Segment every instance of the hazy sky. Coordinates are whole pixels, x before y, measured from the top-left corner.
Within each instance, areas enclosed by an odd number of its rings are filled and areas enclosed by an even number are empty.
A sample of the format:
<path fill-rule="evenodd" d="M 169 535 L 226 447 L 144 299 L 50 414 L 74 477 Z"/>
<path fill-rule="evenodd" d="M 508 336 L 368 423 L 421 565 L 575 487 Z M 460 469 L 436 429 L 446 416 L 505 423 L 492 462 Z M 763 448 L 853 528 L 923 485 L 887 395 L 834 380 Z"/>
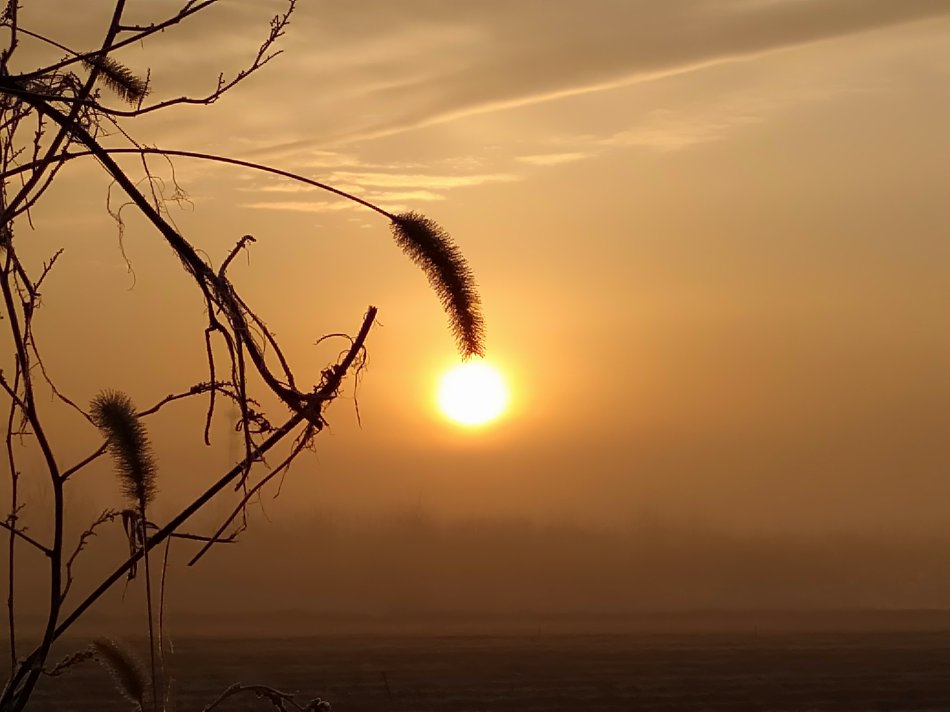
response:
<path fill-rule="evenodd" d="M 192 202 L 170 212 L 179 226 L 217 264 L 242 234 L 259 240 L 232 268 L 236 283 L 287 348 L 299 379 L 316 381 L 336 349 L 312 345 L 324 332 L 355 331 L 367 304 L 379 305 L 381 326 L 370 336 L 370 367 L 359 389 L 360 430 L 351 400 L 340 399 L 328 415 L 332 428 L 289 476 L 275 510 L 371 513 L 418 508 L 451 519 L 487 516 L 619 526 L 646 518 L 750 532 L 890 529 L 897 533 L 945 529 L 950 491 L 950 160 L 950 5 L 940 0 L 539 0 L 302 2 L 281 45 L 285 53 L 210 109 L 185 107 L 124 125 L 142 143 L 255 159 L 332 183 L 392 209 L 419 209 L 443 224 L 461 245 L 479 280 L 488 328 L 488 358 L 506 373 L 514 394 L 508 417 L 474 434 L 446 423 L 432 405 L 436 378 L 457 359 L 440 305 L 421 275 L 391 243 L 385 219 L 331 196 L 257 174 L 175 160 L 176 176 Z M 47 286 L 37 333 L 51 373 L 75 400 L 86 403 L 104 386 L 127 390 L 141 406 L 207 378 L 203 357 L 203 303 L 163 241 L 129 213 L 123 244 L 135 274 L 128 275 L 115 226 L 104 210 L 108 184 L 92 163 L 73 162 L 33 216 L 31 260 L 66 249 Z M 206 90 L 249 60 L 280 2 L 231 1 L 120 56 L 135 71 L 150 69 L 156 98 Z M 201 447 L 202 404 L 170 411 L 150 421 L 162 465 L 162 507 L 170 507 L 238 453 L 223 421 L 212 454 Z M 80 49 L 97 43 L 112 3 L 41 0 L 25 4 L 23 24 Z M 96 434 L 59 412 L 65 462 L 96 444 Z M 104 466 L 83 497 L 104 499 L 110 475 Z M 143 21 L 174 3 L 130 3 Z M 153 167 L 168 180 L 169 166 L 154 160 Z"/>

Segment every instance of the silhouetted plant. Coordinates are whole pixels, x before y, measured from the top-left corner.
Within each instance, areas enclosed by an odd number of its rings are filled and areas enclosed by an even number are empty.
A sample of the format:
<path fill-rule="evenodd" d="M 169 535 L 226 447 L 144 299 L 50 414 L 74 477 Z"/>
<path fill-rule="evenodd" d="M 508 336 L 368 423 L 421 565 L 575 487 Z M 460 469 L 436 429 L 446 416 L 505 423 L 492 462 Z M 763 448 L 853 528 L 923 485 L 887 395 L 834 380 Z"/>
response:
<path fill-rule="evenodd" d="M 90 412 L 92 420 L 106 439 L 107 447 L 115 462 L 122 492 L 134 506 L 126 519 L 131 553 L 144 548 L 147 541 L 147 507 L 154 497 L 156 490 L 156 466 L 145 427 L 138 418 L 131 399 L 123 393 L 115 391 L 104 391 L 92 401 Z M 154 617 L 152 598 L 152 581 L 148 551 L 144 550 L 143 554 L 150 668 L 154 691 L 158 690 L 155 657 Z M 130 579 L 134 574 L 134 569 L 129 572 Z M 157 699 L 153 701 L 157 708 Z"/>
<path fill-rule="evenodd" d="M 136 74 L 130 69 L 113 58 L 101 55 L 95 55 L 84 58 L 84 63 L 93 69 L 98 71 L 104 83 L 121 98 L 128 103 L 133 105 L 144 100 L 148 92 L 147 82 Z"/>
<path fill-rule="evenodd" d="M 100 430 L 106 439 L 107 447 L 115 462 L 123 494 L 142 512 L 152 500 L 156 491 L 156 465 L 146 430 L 139 418 L 130 398 L 122 392 L 106 391 L 97 396 L 92 402 L 90 411 L 93 422 Z"/>
<path fill-rule="evenodd" d="M 451 326 L 463 356 L 484 355 L 484 326 L 480 308 L 480 302 L 473 275 L 460 251 L 443 228 L 428 218 L 413 211 L 393 217 L 392 232 L 397 243 L 425 272 L 433 289 L 439 297 L 450 318 Z"/>
<path fill-rule="evenodd" d="M 255 239 L 245 235 L 216 267 L 168 220 L 146 158 L 151 155 L 209 161 L 273 174 L 325 190 L 376 211 L 389 221 L 396 244 L 422 269 L 446 311 L 463 359 L 484 353 L 484 326 L 472 271 L 446 232 L 432 220 L 413 212 L 397 214 L 325 183 L 277 168 L 225 156 L 141 146 L 121 123 L 125 120 L 183 105 L 208 105 L 217 101 L 281 53 L 275 49 L 295 10 L 295 0 L 286 0 L 249 64 L 229 77 L 222 74 L 213 90 L 203 96 L 187 96 L 148 104 L 151 74 L 133 71 L 111 55 L 126 45 L 145 42 L 218 4 L 221 0 L 183 0 L 178 11 L 147 23 L 127 24 L 123 18 L 127 0 L 116 0 L 101 46 L 77 51 L 19 22 L 22 0 L 7 0 L 0 19 L 10 38 L 0 52 L 0 282 L 4 324 L 12 339 L 14 372 L 8 377 L 0 371 L 0 388 L 8 395 L 5 447 L 10 487 L 10 513 L 0 524 L 7 533 L 7 618 L 11 676 L 0 697 L 0 712 L 18 712 L 26 707 L 41 674 L 58 675 L 93 656 L 112 670 L 123 693 L 141 708 L 158 708 L 166 703 L 158 697 L 148 552 L 174 536 L 202 544 L 192 563 L 213 545 L 232 541 L 245 525 L 242 515 L 250 497 L 287 468 L 323 428 L 325 408 L 337 397 L 346 376 L 361 370 L 365 362 L 365 343 L 378 311 L 371 305 L 340 359 L 323 370 L 317 384 L 299 384 L 279 343 L 227 275 L 231 261 Z M 32 330 L 42 287 L 61 253 L 52 254 L 39 270 L 31 273 L 16 251 L 15 230 L 48 191 L 65 162 L 93 156 L 133 206 L 174 251 L 197 288 L 206 313 L 207 379 L 137 412 L 129 395 L 104 389 L 86 411 L 58 388 L 46 368 Z M 208 446 L 215 407 L 221 397 L 236 404 L 244 451 L 238 463 L 206 484 L 204 490 L 163 523 L 149 522 L 149 506 L 155 493 L 156 464 L 142 419 L 177 401 L 196 397 L 208 398 L 203 437 Z M 147 675 L 128 652 L 106 639 L 97 640 L 51 669 L 46 667 L 54 643 L 117 582 L 134 574 L 140 559 L 145 565 L 151 665 Z M 64 486 L 107 453 L 112 456 L 128 510 L 106 510 L 82 532 L 68 554 Z M 41 553 L 47 562 L 49 605 L 38 644 L 22 657 L 16 601 L 16 550 L 23 545 Z M 47 409 L 38 406 L 37 393 L 47 390 L 102 432 L 103 444 L 71 467 L 60 466 L 48 429 Z M 119 519 L 129 540 L 129 555 L 66 612 L 67 597 L 72 591 L 74 565 L 89 539 Z M 39 450 L 51 493 L 49 537 L 30 534 L 21 521 L 24 507 L 18 463 L 24 440 Z M 242 494 L 236 507 L 211 536 L 186 533 L 182 527 L 224 490 L 237 487 Z M 250 693 L 281 709 L 325 710 L 329 705 L 318 698 L 302 705 L 290 695 L 265 686 L 234 684 L 205 708 L 210 710 L 234 695 Z M 15 65 L 19 44 L 26 39 L 59 48 L 66 56 L 51 64 L 25 70 Z M 263 410 L 248 386 L 257 381 L 289 411 L 280 422 Z M 144 176 L 133 176 L 117 164 L 115 154 L 139 154 Z M 287 454 L 275 467 L 268 467 L 263 456 L 282 445 Z M 97 90 L 102 84 L 127 106 L 116 108 Z M 101 138 L 107 135 L 126 138 L 129 145 L 105 146 Z M 224 346 L 225 363 L 218 363 L 212 344 L 217 340 Z M 159 653 L 164 653 L 160 624 Z"/>
<path fill-rule="evenodd" d="M 137 710 L 145 710 L 151 684 L 148 674 L 133 653 L 113 640 L 105 638 L 98 638 L 91 643 L 90 648 L 93 655 L 111 674 L 117 691 L 124 697 L 135 705 Z"/>

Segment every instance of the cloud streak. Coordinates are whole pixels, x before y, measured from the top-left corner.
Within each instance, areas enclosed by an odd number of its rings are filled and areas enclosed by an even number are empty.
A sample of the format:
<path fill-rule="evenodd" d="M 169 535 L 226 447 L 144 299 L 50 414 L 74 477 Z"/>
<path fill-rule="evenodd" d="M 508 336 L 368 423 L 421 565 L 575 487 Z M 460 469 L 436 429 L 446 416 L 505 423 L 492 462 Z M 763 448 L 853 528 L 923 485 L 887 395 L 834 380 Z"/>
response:
<path fill-rule="evenodd" d="M 346 126 L 327 126 L 326 138 L 336 143 L 349 143 L 490 112 L 604 90 L 729 62 L 749 59 L 766 52 L 927 18 L 950 15 L 950 4 L 937 0 L 825 0 L 816 3 L 797 0 L 686 0 L 660 3 L 631 0 L 591 0 L 581 12 L 574 3 L 488 0 L 476 4 L 433 6 L 420 0 L 408 0 L 395 7 L 383 2 L 369 2 L 369 9 L 339 3 L 320 15 L 322 30 L 344 28 L 341 37 L 329 40 L 324 59 L 307 68 L 317 85 L 344 83 L 364 86 L 371 77 L 373 87 L 361 95 L 378 109 L 373 116 Z M 380 43 L 378 32 L 405 38 L 405 42 L 387 42 L 388 55 L 363 51 Z M 374 25 L 360 28 L 355 15 L 374 17 Z M 335 51 L 345 58 L 342 69 L 328 61 Z M 458 41 L 446 47 L 444 33 L 449 32 Z"/>
<path fill-rule="evenodd" d="M 450 175 L 404 174 L 377 172 L 335 172 L 329 177 L 332 181 L 350 185 L 392 188 L 426 188 L 436 190 L 479 185 L 487 183 L 510 182 L 518 179 L 515 175 L 504 173 L 477 175 Z"/>
<path fill-rule="evenodd" d="M 235 136 L 254 136 L 256 127 L 272 127 L 278 111 L 286 132 L 281 139 L 283 147 L 345 144 L 488 113 L 612 89 L 735 61 L 746 61 L 767 52 L 929 18 L 950 18 L 950 3 L 941 0 L 589 0 L 581 6 L 570 0 L 482 0 L 476 3 L 433 3 L 429 0 L 365 0 L 359 4 L 319 2 L 301 4 L 282 46 L 287 52 L 269 67 L 267 83 L 255 85 L 255 103 L 243 107 L 235 123 Z M 128 48 L 121 57 L 135 67 L 156 66 L 155 92 L 204 91 L 213 87 L 219 71 L 232 74 L 249 60 L 248 37 L 266 33 L 266 19 L 272 11 L 264 2 L 233 6 L 224 35 L 211 46 L 203 23 L 186 23 L 140 48 Z M 53 20 L 55 38 L 83 49 L 92 42 L 87 10 L 67 6 Z M 320 167 L 337 159 L 336 154 L 313 155 Z M 255 136 L 257 148 L 275 139 Z M 206 22 L 226 15 L 208 10 Z M 179 123 L 174 126 L 178 138 L 185 127 Z"/>
<path fill-rule="evenodd" d="M 541 154 L 521 156 L 516 159 L 520 162 L 531 165 L 540 166 L 555 166 L 570 163 L 588 158 L 593 155 L 591 152 L 581 151 L 572 152 Z"/>
<path fill-rule="evenodd" d="M 513 173 L 464 174 L 459 175 L 402 173 L 367 170 L 333 171 L 324 179 L 329 183 L 391 211 L 396 212 L 407 210 L 412 204 L 423 202 L 436 202 L 444 200 L 446 191 L 492 183 L 515 182 L 521 178 Z M 287 199 L 268 201 L 259 200 L 244 204 L 245 208 L 304 212 L 336 212 L 362 208 L 354 203 L 342 199 L 334 201 Z M 307 194 L 319 190 L 313 187 L 292 183 L 255 183 L 238 188 L 239 192 L 291 196 Z M 351 159 L 347 162 L 350 167 L 359 168 L 358 160 Z"/>

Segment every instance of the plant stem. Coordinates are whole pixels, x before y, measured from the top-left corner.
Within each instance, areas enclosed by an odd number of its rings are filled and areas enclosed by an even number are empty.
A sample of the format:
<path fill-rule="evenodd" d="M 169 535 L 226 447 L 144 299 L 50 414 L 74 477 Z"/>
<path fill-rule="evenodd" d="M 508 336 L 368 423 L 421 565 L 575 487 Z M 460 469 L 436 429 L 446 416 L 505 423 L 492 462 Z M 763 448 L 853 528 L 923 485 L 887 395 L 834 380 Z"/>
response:
<path fill-rule="evenodd" d="M 149 655 L 151 677 L 153 712 L 159 712 L 157 695 L 158 685 L 158 679 L 156 674 L 155 643 L 151 589 L 151 580 L 149 554 L 146 549 L 143 554 L 145 577 L 145 588 L 148 623 Z M 146 515 L 144 499 L 139 506 L 140 534 L 143 546 L 147 540 Z"/>

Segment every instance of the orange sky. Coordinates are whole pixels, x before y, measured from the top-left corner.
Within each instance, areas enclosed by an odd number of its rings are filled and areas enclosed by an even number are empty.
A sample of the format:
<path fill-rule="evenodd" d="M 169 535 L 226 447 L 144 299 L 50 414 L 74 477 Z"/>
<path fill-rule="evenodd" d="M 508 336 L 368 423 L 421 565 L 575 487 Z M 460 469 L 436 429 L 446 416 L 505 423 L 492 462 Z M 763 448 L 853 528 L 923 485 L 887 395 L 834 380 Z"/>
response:
<path fill-rule="evenodd" d="M 435 378 L 457 359 L 444 316 L 424 279 L 391 242 L 385 219 L 329 195 L 237 169 L 175 160 L 176 175 L 191 202 L 170 211 L 178 226 L 217 264 L 246 232 L 259 240 L 231 271 L 247 298 L 285 345 L 300 380 L 316 380 L 336 349 L 312 346 L 324 332 L 355 331 L 368 303 L 379 306 L 381 326 L 370 336 L 370 367 L 358 391 L 362 430 L 347 399 L 335 403 L 315 454 L 300 461 L 270 511 L 370 513 L 420 507 L 440 518 L 495 516 L 620 526 L 643 517 L 743 530 L 938 529 L 947 525 L 950 403 L 950 133 L 950 6 L 938 0 L 731 0 L 441 3 L 405 0 L 351 3 L 301 2 L 277 60 L 211 108 L 184 107 L 125 125 L 141 143 L 264 161 L 348 189 L 391 210 L 418 209 L 442 223 L 458 241 L 479 279 L 488 327 L 488 355 L 509 377 L 514 399 L 508 418 L 477 435 L 463 434 L 434 412 Z M 142 407 L 205 378 L 202 299 L 161 239 L 130 213 L 123 243 L 135 275 L 127 274 L 115 226 L 104 211 L 108 182 L 92 163 L 70 163 L 35 214 L 28 257 L 35 262 L 60 246 L 66 251 L 48 284 L 37 335 L 54 378 L 79 403 L 106 387 L 125 389 Z M 280 2 L 231 2 L 120 56 L 134 70 L 150 67 L 157 99 L 212 88 L 218 73 L 243 66 Z M 201 404 L 164 413 L 150 422 L 165 479 L 159 508 L 168 507 L 237 454 L 222 420 L 215 452 L 201 447 Z M 79 48 L 97 41 L 110 4 L 44 1 L 26 5 L 22 22 Z M 96 442 L 96 432 L 77 433 L 70 415 L 56 412 L 65 462 L 80 457 Z M 96 502 L 111 476 L 104 465 L 85 496 Z"/>

